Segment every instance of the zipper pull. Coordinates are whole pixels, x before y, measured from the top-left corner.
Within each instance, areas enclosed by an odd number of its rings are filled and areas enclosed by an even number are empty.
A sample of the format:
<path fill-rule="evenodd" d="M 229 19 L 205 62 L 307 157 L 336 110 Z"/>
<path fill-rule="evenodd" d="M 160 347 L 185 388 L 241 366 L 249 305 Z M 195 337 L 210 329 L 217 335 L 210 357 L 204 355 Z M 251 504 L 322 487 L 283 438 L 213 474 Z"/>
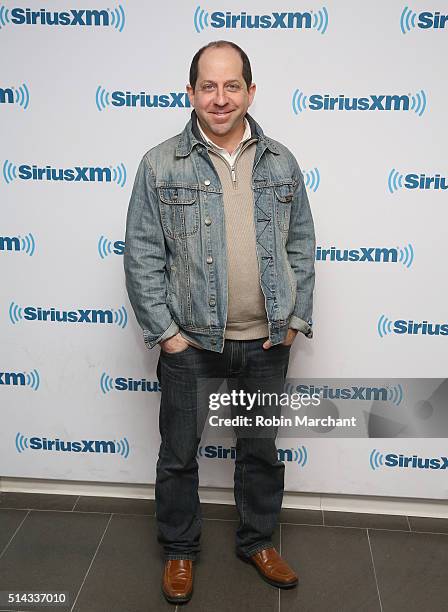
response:
<path fill-rule="evenodd" d="M 233 166 L 231 167 L 231 171 L 232 181 L 235 182 L 236 182 L 236 179 L 235 170 Z"/>

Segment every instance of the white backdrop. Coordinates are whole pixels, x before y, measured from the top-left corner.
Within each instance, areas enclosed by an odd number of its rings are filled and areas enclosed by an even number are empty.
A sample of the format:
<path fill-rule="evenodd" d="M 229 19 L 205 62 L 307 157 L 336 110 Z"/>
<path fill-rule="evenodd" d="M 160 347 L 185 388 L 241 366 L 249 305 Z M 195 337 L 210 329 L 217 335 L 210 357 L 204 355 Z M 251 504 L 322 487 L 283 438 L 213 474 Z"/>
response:
<path fill-rule="evenodd" d="M 445 1 L 414 2 L 408 8 L 396 0 L 377 6 L 352 0 L 302 3 L 209 1 L 207 6 L 179 0 L 168 3 L 122 2 L 113 6 L 91 0 L 82 12 L 69 2 L 21 3 L 0 0 L 0 273 L 0 400 L 1 404 L 0 475 L 131 483 L 153 483 L 159 442 L 157 419 L 160 394 L 155 373 L 159 349 L 146 350 L 125 291 L 122 255 L 126 212 L 137 164 L 146 150 L 183 129 L 190 113 L 183 96 L 194 51 L 212 39 L 227 38 L 241 45 L 250 56 L 258 94 L 250 111 L 266 133 L 290 147 L 305 174 L 316 227 L 318 249 L 313 341 L 298 337 L 292 350 L 289 376 L 306 380 L 312 377 L 443 378 L 446 374 L 448 320 L 445 259 L 448 193 L 446 95 L 447 28 L 440 27 L 448 10 Z M 388 466 L 387 454 L 439 458 L 447 454 L 445 439 L 320 440 L 291 438 L 277 441 L 287 466 L 287 490 L 447 498 L 445 470 Z M 232 442 L 202 440 L 200 471 L 202 485 L 231 486 L 233 461 L 221 457 Z M 276 27 L 245 28 L 217 26 L 244 13 Z M 338 98 L 348 108 L 368 106 L 369 110 L 324 110 L 319 107 L 325 96 Z M 74 311 L 71 323 L 39 319 L 39 307 L 63 318 L 63 312 Z M 147 93 L 149 106 L 123 104 L 127 94 Z M 408 321 L 433 323 L 431 335 L 423 325 L 406 334 Z M 348 249 L 354 261 L 331 261 Z M 138 390 L 129 390 L 129 379 L 145 382 Z M 288 15 L 272 16 L 301 10 L 303 21 Z M 95 321 L 94 310 L 108 311 Z M 61 440 L 69 450 L 57 450 Z"/>

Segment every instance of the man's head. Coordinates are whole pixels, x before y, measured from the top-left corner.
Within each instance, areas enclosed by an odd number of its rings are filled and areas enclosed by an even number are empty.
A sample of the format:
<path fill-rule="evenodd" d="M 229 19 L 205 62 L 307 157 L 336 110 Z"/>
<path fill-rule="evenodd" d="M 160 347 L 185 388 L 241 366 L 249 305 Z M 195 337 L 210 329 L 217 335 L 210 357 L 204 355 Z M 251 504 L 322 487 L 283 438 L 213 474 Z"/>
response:
<path fill-rule="evenodd" d="M 249 59 L 242 49 L 235 44 L 227 41 L 213 41 L 198 51 L 193 58 L 190 70 L 190 82 L 187 86 L 188 96 L 204 130 L 211 139 L 220 140 L 228 138 L 240 131 L 243 124 L 243 119 L 254 98 L 256 86 L 252 82 L 252 75 Z"/>

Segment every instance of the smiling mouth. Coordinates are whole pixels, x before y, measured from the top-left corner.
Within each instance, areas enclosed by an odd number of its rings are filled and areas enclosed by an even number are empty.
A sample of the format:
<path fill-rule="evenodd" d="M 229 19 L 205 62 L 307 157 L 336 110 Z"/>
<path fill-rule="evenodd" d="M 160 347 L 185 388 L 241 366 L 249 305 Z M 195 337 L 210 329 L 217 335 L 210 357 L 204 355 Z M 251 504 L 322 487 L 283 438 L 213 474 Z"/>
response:
<path fill-rule="evenodd" d="M 228 111 L 211 111 L 211 115 L 212 114 L 219 116 L 224 116 L 231 113 L 232 111 L 230 110 Z"/>

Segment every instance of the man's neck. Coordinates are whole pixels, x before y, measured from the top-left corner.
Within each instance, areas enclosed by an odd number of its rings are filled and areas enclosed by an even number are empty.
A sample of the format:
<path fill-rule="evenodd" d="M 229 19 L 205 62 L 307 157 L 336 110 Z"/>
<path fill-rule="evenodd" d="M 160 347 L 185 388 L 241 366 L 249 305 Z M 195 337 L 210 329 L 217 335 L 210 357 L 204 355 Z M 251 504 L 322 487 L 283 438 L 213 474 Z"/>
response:
<path fill-rule="evenodd" d="M 209 132 L 200 122 L 198 117 L 198 123 L 205 134 L 211 141 L 219 147 L 224 149 L 229 152 L 229 155 L 233 153 L 242 139 L 245 131 L 245 127 L 244 116 L 241 121 L 230 134 L 227 134 L 221 137 Z"/>

